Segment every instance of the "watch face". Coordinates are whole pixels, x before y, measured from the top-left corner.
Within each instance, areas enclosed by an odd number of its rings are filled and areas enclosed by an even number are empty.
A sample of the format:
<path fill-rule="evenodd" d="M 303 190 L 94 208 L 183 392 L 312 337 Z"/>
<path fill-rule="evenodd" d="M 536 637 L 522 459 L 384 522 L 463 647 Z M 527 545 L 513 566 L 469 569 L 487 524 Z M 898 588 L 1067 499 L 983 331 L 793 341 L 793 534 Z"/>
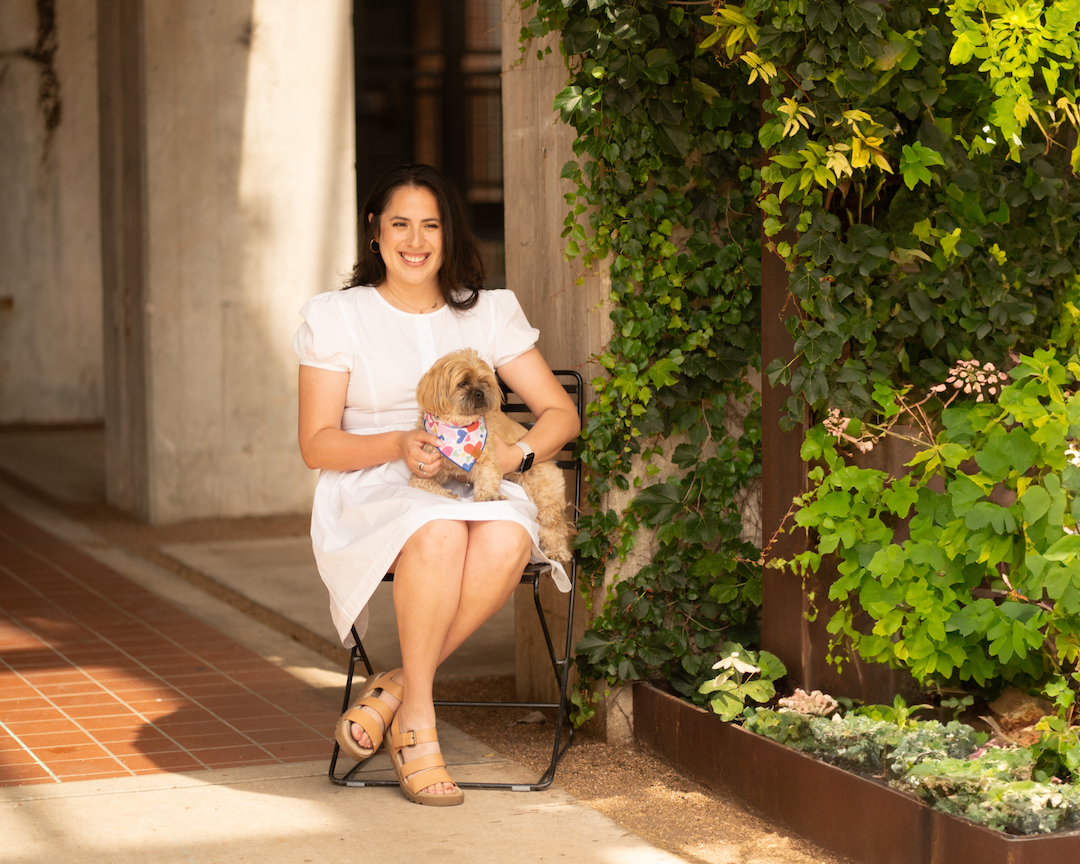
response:
<path fill-rule="evenodd" d="M 519 470 L 523 472 L 528 470 L 532 467 L 534 459 L 534 453 L 528 453 L 523 460 L 520 466 Z"/>

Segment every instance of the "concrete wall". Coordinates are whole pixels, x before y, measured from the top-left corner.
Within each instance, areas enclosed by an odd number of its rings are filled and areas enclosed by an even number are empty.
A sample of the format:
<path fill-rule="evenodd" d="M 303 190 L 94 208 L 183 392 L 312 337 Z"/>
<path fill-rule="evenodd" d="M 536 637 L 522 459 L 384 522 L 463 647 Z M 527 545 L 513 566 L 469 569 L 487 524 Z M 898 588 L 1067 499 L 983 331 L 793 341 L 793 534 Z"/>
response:
<path fill-rule="evenodd" d="M 58 0 L 48 3 L 25 0 L 4 0 L 0 5 L 0 424 L 101 421 L 102 415 L 102 293 L 99 222 L 95 1 L 91 0 Z"/>
<path fill-rule="evenodd" d="M 269 0 L 189 0 L 183 3 L 102 0 L 102 24 L 103 222 L 106 241 L 107 359 L 110 396 L 107 424 L 108 500 L 156 524 L 206 517 L 307 511 L 314 477 L 300 462 L 296 440 L 296 360 L 289 346 L 300 320 L 296 310 L 312 295 L 339 286 L 355 257 L 355 186 L 353 164 L 351 13 L 349 0 L 299 4 Z"/>
<path fill-rule="evenodd" d="M 296 438 L 296 361 L 289 346 L 300 320 L 297 311 L 310 295 L 339 286 L 355 260 L 355 196 L 352 106 L 351 4 L 346 0 L 299 4 L 266 0 L 189 0 L 183 3 L 101 0 L 102 169 L 108 347 L 106 364 L 110 394 L 107 424 L 108 500 L 154 523 L 307 510 L 314 478 L 299 459 Z"/>

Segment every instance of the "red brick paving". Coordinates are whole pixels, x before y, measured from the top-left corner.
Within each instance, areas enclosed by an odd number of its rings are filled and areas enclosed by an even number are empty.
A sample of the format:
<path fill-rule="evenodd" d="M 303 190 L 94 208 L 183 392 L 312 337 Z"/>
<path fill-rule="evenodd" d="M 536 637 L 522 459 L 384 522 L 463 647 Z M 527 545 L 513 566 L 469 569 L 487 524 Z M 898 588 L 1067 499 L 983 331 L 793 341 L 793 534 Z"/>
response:
<path fill-rule="evenodd" d="M 310 687 L 257 655 L 74 548 L 0 506 L 0 786 L 309 761 L 328 756 L 336 713 L 325 709 Z"/>

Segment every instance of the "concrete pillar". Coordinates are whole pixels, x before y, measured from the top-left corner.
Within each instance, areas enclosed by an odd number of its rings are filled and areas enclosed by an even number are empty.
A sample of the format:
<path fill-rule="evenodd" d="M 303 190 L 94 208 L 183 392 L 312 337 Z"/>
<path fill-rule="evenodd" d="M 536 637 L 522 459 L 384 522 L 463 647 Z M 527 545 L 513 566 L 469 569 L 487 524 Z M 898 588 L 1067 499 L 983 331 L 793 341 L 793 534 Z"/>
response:
<path fill-rule="evenodd" d="M 314 478 L 299 459 L 296 438 L 296 361 L 289 348 L 301 305 L 312 295 L 339 286 L 355 260 L 356 226 L 350 0 L 300 4 L 258 0 L 192 0 L 164 3 L 141 0 L 100 0 L 101 174 L 106 323 L 108 501 L 153 523 L 307 510 Z"/>
<path fill-rule="evenodd" d="M 103 413 L 102 379 L 100 240 L 98 228 L 98 137 L 94 0 L 5 0 L 0 5 L 0 423 L 60 423 L 100 421 Z"/>
<path fill-rule="evenodd" d="M 515 291 L 532 324 L 541 330 L 539 347 L 552 368 L 576 368 L 587 382 L 599 372 L 599 366 L 588 362 L 610 338 L 606 282 L 596 274 L 586 276 L 583 285 L 574 284 L 582 274 L 581 261 L 565 262 L 562 256 L 565 243 L 561 236 L 566 210 L 565 195 L 573 185 L 559 177 L 564 163 L 572 158 L 573 129 L 561 123 L 551 104 L 569 76 L 556 44 L 548 57 L 538 61 L 535 43 L 522 56 L 517 38 L 524 21 L 518 2 L 503 0 L 502 59 L 504 138 L 505 235 L 507 286 Z M 552 699 L 557 692 L 530 593 L 523 588 L 515 599 L 517 644 L 516 678 L 519 699 Z M 557 645 L 562 646 L 566 631 L 565 598 L 548 582 L 541 593 Z M 574 641 L 581 637 L 585 620 L 585 604 L 579 600 Z"/>

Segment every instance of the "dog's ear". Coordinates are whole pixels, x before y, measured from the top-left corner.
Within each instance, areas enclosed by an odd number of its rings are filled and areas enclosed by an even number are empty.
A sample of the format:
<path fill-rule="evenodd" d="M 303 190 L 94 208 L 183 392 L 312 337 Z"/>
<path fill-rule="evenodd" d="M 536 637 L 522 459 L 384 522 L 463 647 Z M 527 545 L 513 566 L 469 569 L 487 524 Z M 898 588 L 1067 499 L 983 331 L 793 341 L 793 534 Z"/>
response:
<path fill-rule="evenodd" d="M 418 384 L 416 393 L 417 401 L 421 409 L 439 415 L 453 413 L 452 397 L 459 382 L 468 374 L 470 365 L 462 356 L 465 352 L 452 352 L 437 360 L 421 378 Z"/>
<path fill-rule="evenodd" d="M 504 400 L 502 390 L 496 374 L 489 364 L 477 357 L 477 364 L 476 368 L 479 379 L 489 391 L 491 395 L 491 400 L 496 407 L 501 407 Z"/>

